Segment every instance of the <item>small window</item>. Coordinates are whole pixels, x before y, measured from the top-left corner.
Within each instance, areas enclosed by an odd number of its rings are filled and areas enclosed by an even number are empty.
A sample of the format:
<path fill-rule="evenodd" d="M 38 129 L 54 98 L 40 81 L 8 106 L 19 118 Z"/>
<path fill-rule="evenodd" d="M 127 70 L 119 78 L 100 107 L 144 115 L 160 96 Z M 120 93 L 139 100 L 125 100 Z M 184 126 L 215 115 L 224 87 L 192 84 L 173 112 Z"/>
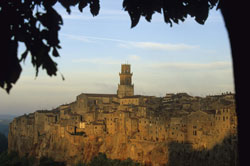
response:
<path fill-rule="evenodd" d="M 197 135 L 197 131 L 195 129 L 193 132 L 193 135 L 197 136 L 195 135 Z"/>

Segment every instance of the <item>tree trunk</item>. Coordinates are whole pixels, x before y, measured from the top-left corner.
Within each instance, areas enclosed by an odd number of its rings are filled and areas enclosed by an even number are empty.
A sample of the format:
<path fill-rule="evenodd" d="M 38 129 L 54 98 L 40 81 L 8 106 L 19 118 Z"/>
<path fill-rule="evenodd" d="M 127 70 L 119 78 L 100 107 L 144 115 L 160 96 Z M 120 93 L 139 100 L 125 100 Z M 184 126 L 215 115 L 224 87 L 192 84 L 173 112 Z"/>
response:
<path fill-rule="evenodd" d="M 248 131 L 250 130 L 245 128 L 249 126 L 250 119 L 248 117 L 248 111 L 250 104 L 250 100 L 248 100 L 250 81 L 249 75 L 250 77 L 250 69 L 249 71 L 250 65 L 248 56 L 249 52 L 246 43 L 250 43 L 246 40 L 250 40 L 247 38 L 248 32 L 246 26 L 248 19 L 243 19 L 248 15 L 245 13 L 243 2 L 237 1 L 221 0 L 219 6 L 223 17 L 230 41 L 232 58 L 233 63 L 234 81 L 236 97 L 236 110 L 238 121 L 238 137 L 239 159 L 239 164 L 243 166 L 244 164 L 249 163 L 249 154 L 244 151 L 249 149 L 247 145 L 250 140 Z"/>

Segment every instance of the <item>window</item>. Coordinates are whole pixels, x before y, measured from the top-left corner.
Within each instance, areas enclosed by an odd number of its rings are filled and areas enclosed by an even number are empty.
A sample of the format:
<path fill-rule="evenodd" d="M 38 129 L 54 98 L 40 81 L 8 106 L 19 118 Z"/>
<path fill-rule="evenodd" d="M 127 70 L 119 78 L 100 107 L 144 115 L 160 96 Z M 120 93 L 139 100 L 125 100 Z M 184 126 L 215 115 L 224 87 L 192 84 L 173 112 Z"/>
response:
<path fill-rule="evenodd" d="M 195 129 L 193 132 L 193 135 L 197 136 L 195 135 L 197 135 L 197 131 Z"/>

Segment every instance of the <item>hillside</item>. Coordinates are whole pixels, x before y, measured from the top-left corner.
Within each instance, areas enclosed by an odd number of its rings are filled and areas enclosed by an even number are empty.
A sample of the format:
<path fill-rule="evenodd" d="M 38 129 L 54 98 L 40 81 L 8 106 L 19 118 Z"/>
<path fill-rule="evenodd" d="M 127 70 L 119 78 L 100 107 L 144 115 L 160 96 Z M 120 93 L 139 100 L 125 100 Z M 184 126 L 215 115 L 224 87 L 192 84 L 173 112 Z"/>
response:
<path fill-rule="evenodd" d="M 7 138 L 8 137 L 9 127 L 9 123 L 16 117 L 18 116 L 16 115 L 10 115 L 4 114 L 0 114 L 0 133 L 4 134 Z"/>

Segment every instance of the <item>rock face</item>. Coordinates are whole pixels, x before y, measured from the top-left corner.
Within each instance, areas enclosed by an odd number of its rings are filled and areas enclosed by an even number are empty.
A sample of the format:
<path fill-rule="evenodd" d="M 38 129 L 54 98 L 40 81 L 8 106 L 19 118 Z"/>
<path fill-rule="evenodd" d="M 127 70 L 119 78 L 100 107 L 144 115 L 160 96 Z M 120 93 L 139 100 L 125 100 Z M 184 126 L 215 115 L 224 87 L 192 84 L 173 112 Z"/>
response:
<path fill-rule="evenodd" d="M 145 96 L 132 96 L 125 98 L 119 98 L 115 95 L 95 94 L 82 94 L 78 96 L 76 101 L 70 104 L 61 106 L 54 110 L 48 111 L 37 111 L 28 115 L 24 115 L 14 119 L 11 123 L 9 128 L 8 145 L 10 151 L 17 151 L 21 156 L 25 155 L 32 156 L 39 158 L 43 156 L 52 158 L 57 161 L 66 161 L 68 165 L 79 162 L 88 162 L 96 155 L 100 152 L 105 153 L 109 158 L 116 159 L 125 159 L 130 158 L 135 161 L 149 165 L 162 165 L 168 163 L 170 159 L 171 153 L 169 149 L 173 142 L 178 143 L 184 146 L 189 145 L 192 147 L 188 151 L 204 149 L 209 150 L 218 144 L 222 143 L 225 138 L 230 136 L 231 141 L 235 139 L 237 122 L 236 124 L 235 108 L 232 102 L 228 105 L 219 105 L 217 110 L 205 109 L 203 111 L 197 110 L 170 110 L 163 105 L 167 103 L 161 98 Z M 190 108 L 197 102 L 195 98 L 189 96 L 184 102 L 180 99 L 175 99 L 174 102 L 181 106 L 189 104 Z M 204 98 L 202 102 L 207 102 L 206 107 L 215 107 L 218 100 L 211 102 L 210 98 Z M 230 101 L 222 95 L 218 98 L 225 100 Z"/>

